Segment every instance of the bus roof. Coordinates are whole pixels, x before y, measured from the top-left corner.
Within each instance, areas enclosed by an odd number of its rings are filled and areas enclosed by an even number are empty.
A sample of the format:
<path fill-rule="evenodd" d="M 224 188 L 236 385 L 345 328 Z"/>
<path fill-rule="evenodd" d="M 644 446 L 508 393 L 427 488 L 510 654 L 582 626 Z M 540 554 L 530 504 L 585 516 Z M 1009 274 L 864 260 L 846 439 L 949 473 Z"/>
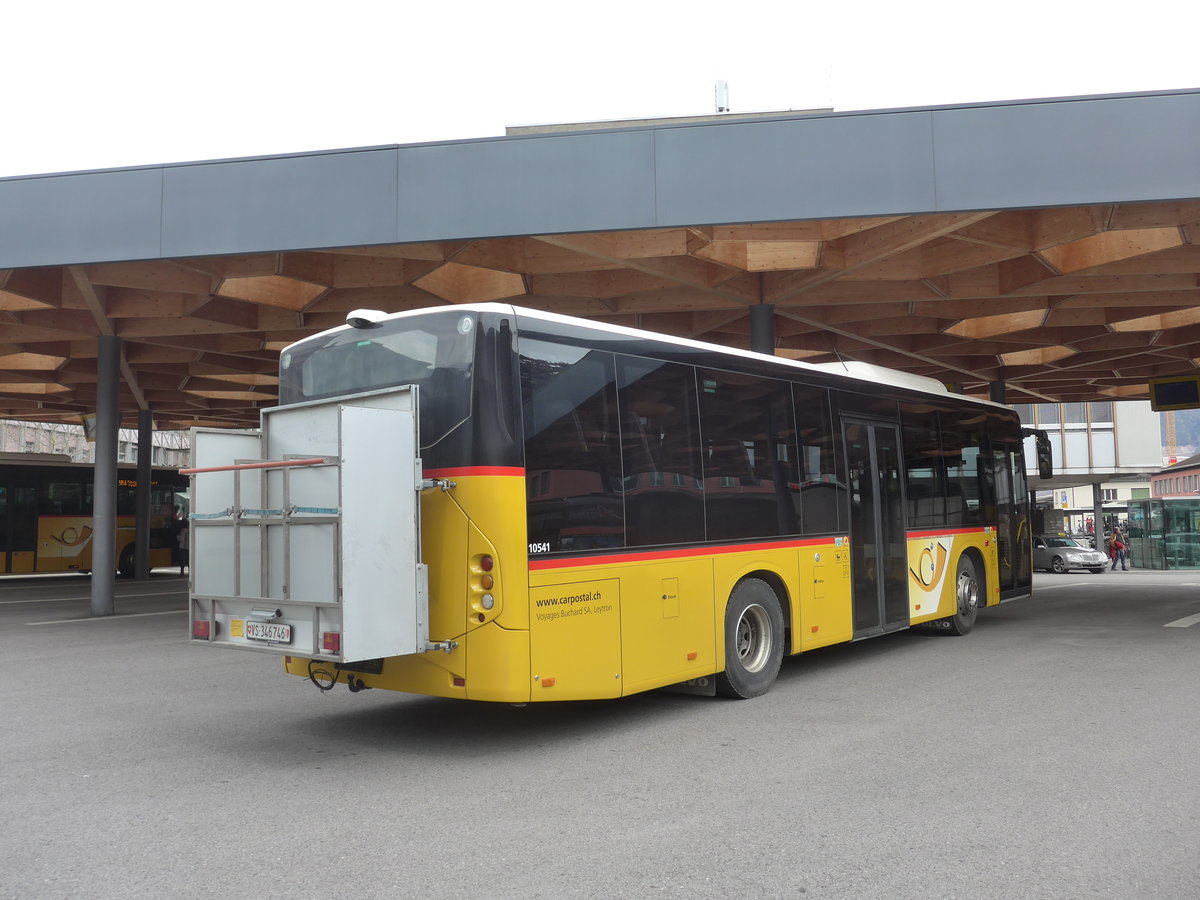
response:
<path fill-rule="evenodd" d="M 990 400 L 951 393 L 942 382 L 930 377 L 855 360 L 817 364 L 655 332 L 503 303 L 487 302 L 449 305 L 388 313 L 374 310 L 355 310 L 347 315 L 347 320 L 365 312 L 365 317 L 376 324 L 434 312 L 458 310 L 475 313 L 490 312 L 577 326 L 628 337 L 665 342 L 730 357 L 759 360 L 796 369 L 835 375 L 873 384 L 882 384 L 1004 409 L 1009 408 Z M 344 324 L 300 340 L 284 348 L 283 353 L 310 340 L 334 333 L 352 329 L 352 325 Z"/>

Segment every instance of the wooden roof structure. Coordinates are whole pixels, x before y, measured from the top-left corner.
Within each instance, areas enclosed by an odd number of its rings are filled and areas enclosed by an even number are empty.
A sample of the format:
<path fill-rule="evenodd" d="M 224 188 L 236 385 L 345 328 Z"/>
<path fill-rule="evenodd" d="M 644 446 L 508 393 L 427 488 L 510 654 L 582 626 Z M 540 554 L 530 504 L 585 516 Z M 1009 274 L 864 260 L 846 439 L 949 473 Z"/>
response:
<path fill-rule="evenodd" d="M 0 417 L 70 422 L 95 408 L 97 334 L 122 338 L 122 423 L 131 424 L 139 407 L 152 409 L 158 428 L 257 425 L 259 409 L 276 402 L 278 351 L 290 342 L 342 323 L 348 310 L 365 307 L 391 311 L 467 302 L 500 301 L 746 348 L 750 346 L 750 307 L 772 304 L 778 354 L 810 361 L 862 360 L 959 384 L 967 394 L 987 395 L 989 382 L 1005 382 L 1009 403 L 1146 398 L 1148 378 L 1194 372 L 1200 364 L 1200 200 L 1143 198 L 1126 201 L 867 215 L 782 218 L 729 222 L 711 219 L 640 227 L 467 237 L 113 260 L 64 258 L 54 263 L 0 268 Z"/>

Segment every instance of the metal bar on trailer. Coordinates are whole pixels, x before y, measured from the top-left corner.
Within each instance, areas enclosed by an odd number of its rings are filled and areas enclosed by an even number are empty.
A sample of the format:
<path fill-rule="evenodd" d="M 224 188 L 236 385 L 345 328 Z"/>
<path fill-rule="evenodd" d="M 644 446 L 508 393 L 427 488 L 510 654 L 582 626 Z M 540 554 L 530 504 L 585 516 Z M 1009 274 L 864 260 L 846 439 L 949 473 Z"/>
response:
<path fill-rule="evenodd" d="M 267 526 L 261 524 L 254 524 L 259 545 L 258 554 L 260 565 L 260 571 L 259 594 L 265 596 L 269 594 L 269 543 Z M 259 479 L 260 486 L 259 497 L 259 510 L 267 510 L 270 505 L 270 470 Z M 285 477 L 288 470 L 284 469 Z M 259 468 L 273 468 L 260 466 Z"/>
<path fill-rule="evenodd" d="M 203 594 L 198 594 L 192 599 L 203 600 L 210 600 L 223 603 L 236 602 L 241 602 L 271 604 L 278 604 L 280 601 L 278 597 L 257 597 L 240 595 L 234 596 Z M 335 601 L 292 600 L 288 605 L 295 606 L 312 607 L 334 609 L 339 605 Z"/>
<path fill-rule="evenodd" d="M 290 601 L 291 589 L 290 517 L 285 512 L 282 516 L 282 548 L 283 558 L 282 585 L 283 601 Z M 290 480 L 291 468 L 284 468 L 282 472 L 282 509 L 288 511 L 291 507 L 291 485 Z"/>
<path fill-rule="evenodd" d="M 310 458 L 238 464 L 227 466 L 184 469 L 179 470 L 180 474 L 192 474 L 253 469 L 278 468 L 330 464 L 331 460 L 327 457 Z"/>

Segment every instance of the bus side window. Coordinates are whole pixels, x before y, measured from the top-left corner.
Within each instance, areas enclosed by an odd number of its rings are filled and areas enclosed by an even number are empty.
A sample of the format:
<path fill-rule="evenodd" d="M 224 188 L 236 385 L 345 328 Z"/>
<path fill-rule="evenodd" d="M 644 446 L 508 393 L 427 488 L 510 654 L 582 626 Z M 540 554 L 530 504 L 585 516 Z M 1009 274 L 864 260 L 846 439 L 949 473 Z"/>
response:
<path fill-rule="evenodd" d="M 46 481 L 43 486 L 46 513 L 60 515 L 83 515 L 90 514 L 90 504 L 85 510 L 83 485 L 78 481 Z"/>
<path fill-rule="evenodd" d="M 945 473 L 941 450 L 937 411 L 914 404 L 901 404 L 909 526 L 939 526 L 945 524 Z"/>
<path fill-rule="evenodd" d="M 624 527 L 620 486 L 621 466 L 616 415 L 615 372 L 611 353 L 590 351 L 521 337 L 519 343 L 524 425 L 528 538 L 534 553 L 624 546 Z"/>
<path fill-rule="evenodd" d="M 703 458 L 707 539 L 716 540 L 795 534 L 800 532 L 794 425 L 789 385 L 783 381 L 715 370 L 699 370 L 701 421 L 704 444 Z"/>
<path fill-rule="evenodd" d="M 639 546 L 700 541 L 705 537 L 700 436 L 694 370 L 689 366 L 618 355 L 618 391 L 622 432 L 622 454 L 626 478 L 625 515 L 627 546 Z M 631 483 L 630 475 L 641 475 Z"/>
<path fill-rule="evenodd" d="M 839 476 L 834 444 L 828 392 L 824 389 L 800 384 L 792 384 L 794 413 L 799 447 L 801 524 L 803 533 L 814 534 L 834 532 L 839 528 L 840 512 L 845 504 L 846 484 Z"/>
<path fill-rule="evenodd" d="M 985 480 L 981 465 L 981 450 L 983 442 L 982 415 L 970 410 L 956 415 L 943 411 L 940 415 L 942 453 L 946 464 L 947 488 L 947 525 L 978 525 L 984 522 L 985 504 L 992 503 L 990 479 Z"/>

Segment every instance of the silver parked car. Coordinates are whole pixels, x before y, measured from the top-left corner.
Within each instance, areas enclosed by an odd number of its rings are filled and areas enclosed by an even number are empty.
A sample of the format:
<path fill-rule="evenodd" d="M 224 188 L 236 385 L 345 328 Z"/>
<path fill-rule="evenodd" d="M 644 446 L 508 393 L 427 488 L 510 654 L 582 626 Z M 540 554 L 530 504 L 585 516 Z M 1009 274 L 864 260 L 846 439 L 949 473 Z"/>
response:
<path fill-rule="evenodd" d="M 1033 568 L 1062 574 L 1074 569 L 1086 569 L 1095 574 L 1101 573 L 1109 563 L 1109 559 L 1103 552 L 1093 549 L 1085 543 L 1068 536 L 1035 535 L 1033 539 Z"/>

